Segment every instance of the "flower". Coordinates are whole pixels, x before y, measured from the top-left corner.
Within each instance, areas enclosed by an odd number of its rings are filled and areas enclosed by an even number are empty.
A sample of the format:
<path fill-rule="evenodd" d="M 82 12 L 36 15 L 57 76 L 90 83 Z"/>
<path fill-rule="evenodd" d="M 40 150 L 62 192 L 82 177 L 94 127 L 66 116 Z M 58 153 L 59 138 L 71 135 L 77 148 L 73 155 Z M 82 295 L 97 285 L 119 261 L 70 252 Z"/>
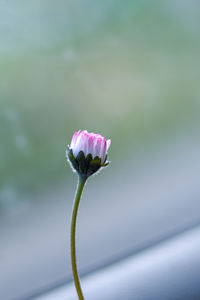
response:
<path fill-rule="evenodd" d="M 86 178 L 94 173 L 100 169 L 100 168 L 109 165 L 106 161 L 108 148 L 110 147 L 111 139 L 107 140 L 102 136 L 98 134 L 92 133 L 88 133 L 87 130 L 81 131 L 79 130 L 74 133 L 71 142 L 70 146 L 68 148 L 68 158 L 72 166 L 78 173 L 80 175 Z"/>

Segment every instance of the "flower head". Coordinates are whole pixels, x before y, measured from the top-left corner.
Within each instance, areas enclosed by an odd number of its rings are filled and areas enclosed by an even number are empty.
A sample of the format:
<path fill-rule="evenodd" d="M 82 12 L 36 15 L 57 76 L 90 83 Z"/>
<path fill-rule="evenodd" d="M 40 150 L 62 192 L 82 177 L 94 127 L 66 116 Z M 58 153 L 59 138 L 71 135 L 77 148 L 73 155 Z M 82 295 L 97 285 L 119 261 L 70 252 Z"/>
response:
<path fill-rule="evenodd" d="M 108 148 L 110 147 L 111 139 L 107 140 L 102 136 L 98 134 L 93 133 L 89 133 L 85 130 L 80 132 L 80 130 L 75 132 L 72 138 L 71 143 L 68 149 L 68 157 L 71 164 L 73 168 L 77 171 L 79 175 L 87 177 L 91 175 L 97 171 L 102 167 L 108 165 L 106 161 Z"/>

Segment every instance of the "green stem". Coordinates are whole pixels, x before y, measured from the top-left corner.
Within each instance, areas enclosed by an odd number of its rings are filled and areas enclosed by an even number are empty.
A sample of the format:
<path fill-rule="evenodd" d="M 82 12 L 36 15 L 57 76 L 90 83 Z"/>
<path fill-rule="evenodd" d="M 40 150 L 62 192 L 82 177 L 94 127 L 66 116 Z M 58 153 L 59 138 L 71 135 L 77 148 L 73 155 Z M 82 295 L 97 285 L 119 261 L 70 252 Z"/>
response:
<path fill-rule="evenodd" d="M 72 269 L 74 281 L 78 296 L 79 300 L 84 300 L 83 294 L 81 288 L 78 274 L 76 260 L 76 245 L 75 241 L 76 229 L 76 222 L 78 209 L 80 200 L 82 193 L 86 180 L 87 179 L 83 178 L 79 177 L 79 179 L 76 194 L 73 209 L 71 223 L 71 257 Z"/>

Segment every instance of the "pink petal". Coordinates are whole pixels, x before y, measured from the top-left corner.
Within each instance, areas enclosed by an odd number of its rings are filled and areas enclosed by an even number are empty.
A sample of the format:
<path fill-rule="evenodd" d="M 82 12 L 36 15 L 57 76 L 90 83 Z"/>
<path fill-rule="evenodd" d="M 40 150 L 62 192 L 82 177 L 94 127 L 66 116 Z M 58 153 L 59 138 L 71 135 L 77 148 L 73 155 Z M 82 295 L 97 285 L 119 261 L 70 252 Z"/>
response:
<path fill-rule="evenodd" d="M 94 141 L 94 137 L 90 134 L 89 133 L 88 144 L 87 154 L 89 154 L 90 153 L 93 157 L 93 151 Z"/>
<path fill-rule="evenodd" d="M 92 149 L 91 153 L 93 158 L 97 155 L 95 155 L 96 153 L 96 149 L 97 139 L 95 134 L 93 134 L 91 135 L 92 139 Z"/>
<path fill-rule="evenodd" d="M 89 135 L 87 131 L 85 129 L 83 132 L 83 142 L 81 151 L 83 151 L 85 155 L 86 157 L 88 153 L 88 143 Z"/>
<path fill-rule="evenodd" d="M 76 143 L 76 141 L 80 132 L 80 130 L 75 132 L 74 133 L 71 141 L 70 148 L 71 149 L 73 149 Z"/>
<path fill-rule="evenodd" d="M 107 152 L 111 144 L 111 140 L 109 140 L 111 139 L 107 140 Z"/>
<path fill-rule="evenodd" d="M 104 163 L 106 155 L 107 149 L 107 143 L 105 138 L 103 138 L 102 147 L 100 155 L 101 157 L 101 163 Z"/>
<path fill-rule="evenodd" d="M 83 131 L 81 132 L 80 133 L 76 141 L 75 148 L 74 146 L 73 153 L 75 157 L 76 157 L 80 151 L 84 151 L 85 141 L 84 133 Z"/>
<path fill-rule="evenodd" d="M 96 142 L 94 148 L 94 154 L 93 152 L 94 157 L 98 156 L 99 158 L 100 156 L 102 141 L 102 138 L 101 137 L 97 137 L 96 135 L 95 140 Z"/>

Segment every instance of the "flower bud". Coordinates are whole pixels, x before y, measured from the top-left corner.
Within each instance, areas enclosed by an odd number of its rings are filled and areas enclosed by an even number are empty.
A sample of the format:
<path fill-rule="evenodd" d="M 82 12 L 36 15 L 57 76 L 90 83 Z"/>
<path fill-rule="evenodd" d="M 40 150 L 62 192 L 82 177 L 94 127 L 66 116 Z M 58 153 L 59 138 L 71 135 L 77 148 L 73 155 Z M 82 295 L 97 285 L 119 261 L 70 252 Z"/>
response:
<path fill-rule="evenodd" d="M 82 131 L 78 130 L 80 131 L 75 132 L 72 138 L 71 143 L 67 150 L 67 155 L 73 169 L 75 169 L 80 176 L 86 178 L 98 171 L 100 168 L 108 165 L 108 162 L 106 162 L 108 149 L 111 143 L 111 139 L 107 140 L 101 135 L 92 133 L 88 133 L 86 130 Z"/>

